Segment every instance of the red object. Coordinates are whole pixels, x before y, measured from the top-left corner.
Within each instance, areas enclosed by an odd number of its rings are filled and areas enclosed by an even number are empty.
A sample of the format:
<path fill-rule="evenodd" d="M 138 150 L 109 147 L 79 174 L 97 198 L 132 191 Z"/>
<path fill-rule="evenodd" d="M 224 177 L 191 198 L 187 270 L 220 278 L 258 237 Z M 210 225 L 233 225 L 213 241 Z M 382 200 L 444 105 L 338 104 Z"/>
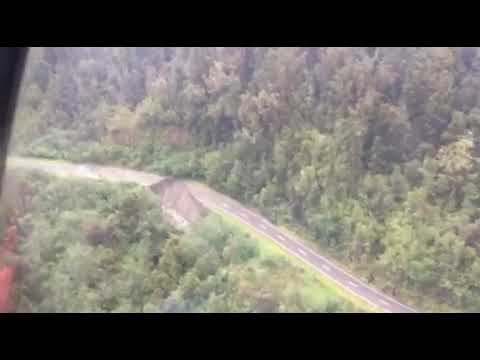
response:
<path fill-rule="evenodd" d="M 13 286 L 14 272 L 15 272 L 13 267 L 5 267 L 0 270 L 0 313 L 7 313 L 12 310 L 11 303 L 12 290 Z"/>
<path fill-rule="evenodd" d="M 13 284 L 15 276 L 15 266 L 6 266 L 0 267 L 0 313 L 6 313 L 12 311 L 12 302 L 11 302 L 13 290 Z M 18 237 L 17 234 L 17 227 L 14 225 L 8 228 L 5 234 L 3 245 L 0 251 L 0 260 L 8 256 L 15 248 Z"/>

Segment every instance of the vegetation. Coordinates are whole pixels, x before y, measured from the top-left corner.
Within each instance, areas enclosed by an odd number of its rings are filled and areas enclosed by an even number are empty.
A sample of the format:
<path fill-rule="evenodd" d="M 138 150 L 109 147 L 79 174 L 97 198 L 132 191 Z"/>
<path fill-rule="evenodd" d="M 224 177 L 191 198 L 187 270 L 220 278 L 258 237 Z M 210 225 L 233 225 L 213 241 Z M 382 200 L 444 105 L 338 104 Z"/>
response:
<path fill-rule="evenodd" d="M 315 281 L 311 274 L 291 263 L 283 255 L 262 253 L 257 242 L 253 241 L 247 233 L 215 216 L 206 217 L 187 233 L 180 232 L 163 223 L 158 201 L 141 187 L 51 178 L 37 174 L 19 175 L 19 183 L 29 184 L 29 194 L 17 198 L 18 204 L 23 204 L 20 222 L 23 238 L 19 252 L 30 268 L 19 284 L 19 312 L 284 312 L 332 312 L 357 311 L 355 307 Z"/>
<path fill-rule="evenodd" d="M 217 189 L 259 208 L 272 220 L 308 234 L 312 241 L 389 293 L 412 302 L 422 309 L 480 311 L 480 228 L 478 160 L 480 156 L 480 53 L 477 48 L 276 48 L 117 48 L 37 49 L 32 52 L 24 89 L 13 150 L 22 154 L 82 161 L 115 163 L 177 176 L 201 179 Z"/>

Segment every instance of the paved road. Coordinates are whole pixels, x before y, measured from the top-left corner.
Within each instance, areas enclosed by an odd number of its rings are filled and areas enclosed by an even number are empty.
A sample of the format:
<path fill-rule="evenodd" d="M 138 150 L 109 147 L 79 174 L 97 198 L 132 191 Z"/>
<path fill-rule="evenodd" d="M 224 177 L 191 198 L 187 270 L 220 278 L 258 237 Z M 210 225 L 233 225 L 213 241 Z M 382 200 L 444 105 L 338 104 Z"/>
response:
<path fill-rule="evenodd" d="M 257 213 L 247 208 L 238 202 L 203 185 L 192 181 L 184 182 L 193 196 L 206 207 L 213 211 L 223 211 L 236 218 L 246 225 L 251 227 L 276 243 L 285 250 L 312 266 L 316 270 L 348 291 L 385 312 L 394 313 L 415 313 L 415 310 L 384 294 L 363 282 L 297 239 L 293 236 L 277 227 Z M 95 165 L 73 164 L 48 161 L 39 159 L 11 157 L 8 161 L 8 165 L 40 170 L 58 175 L 73 176 L 118 182 L 134 182 L 145 186 L 149 186 L 163 179 L 163 177 L 139 171 Z"/>
<path fill-rule="evenodd" d="M 312 266 L 319 272 L 339 285 L 350 292 L 363 299 L 371 305 L 380 309 L 385 312 L 394 313 L 413 313 L 417 311 L 405 305 L 373 288 L 347 272 L 338 265 L 329 260 L 303 243 L 293 236 L 274 225 L 257 213 L 245 207 L 236 201 L 195 182 L 188 182 L 189 187 L 196 198 L 208 208 L 214 211 L 223 211 L 233 216 L 245 224 L 253 228 L 276 243 L 284 249 Z"/>

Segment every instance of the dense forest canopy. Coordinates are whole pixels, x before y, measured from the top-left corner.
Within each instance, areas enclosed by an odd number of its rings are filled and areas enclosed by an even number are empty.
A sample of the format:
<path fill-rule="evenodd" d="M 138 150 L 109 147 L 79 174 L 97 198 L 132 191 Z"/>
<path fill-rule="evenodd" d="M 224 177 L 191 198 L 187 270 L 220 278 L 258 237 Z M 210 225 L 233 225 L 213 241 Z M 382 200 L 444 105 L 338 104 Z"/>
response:
<path fill-rule="evenodd" d="M 140 186 L 111 184 L 95 181 L 54 178 L 36 173 L 10 172 L 9 177 L 15 176 L 17 188 L 28 187 L 28 191 L 17 191 L 15 202 L 20 215 L 19 224 L 22 231 L 22 239 L 19 253 L 28 268 L 17 281 L 17 312 L 241 312 L 348 312 L 360 310 L 311 278 L 300 267 L 293 265 L 283 256 L 265 252 L 249 235 L 214 215 L 207 216 L 187 232 L 174 229 L 163 220 L 159 202 L 155 195 Z"/>
<path fill-rule="evenodd" d="M 166 174 L 203 180 L 219 190 L 257 207 L 274 221 L 296 229 L 348 266 L 365 275 L 377 286 L 424 309 L 480 311 L 480 210 L 478 161 L 480 154 L 480 53 L 478 48 L 391 48 L 387 47 L 343 48 L 207 48 L 43 48 L 31 50 L 12 149 L 19 154 L 83 161 L 121 164 Z"/>

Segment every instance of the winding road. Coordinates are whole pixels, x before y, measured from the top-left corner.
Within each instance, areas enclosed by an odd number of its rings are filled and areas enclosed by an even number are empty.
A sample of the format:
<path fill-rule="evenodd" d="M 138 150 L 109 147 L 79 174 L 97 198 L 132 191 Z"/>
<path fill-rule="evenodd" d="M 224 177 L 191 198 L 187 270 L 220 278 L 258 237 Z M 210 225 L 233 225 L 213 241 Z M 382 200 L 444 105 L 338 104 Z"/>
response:
<path fill-rule="evenodd" d="M 349 292 L 384 312 L 391 313 L 413 313 L 417 311 L 372 287 L 346 271 L 292 235 L 282 230 L 254 211 L 247 208 L 238 202 L 199 183 L 192 181 L 185 181 L 190 193 L 209 210 L 216 212 L 224 212 L 234 217 L 239 221 L 265 236 L 285 250 L 311 266 L 317 271 Z M 37 170 L 60 176 L 70 176 L 115 182 L 136 183 L 148 187 L 161 181 L 166 178 L 158 175 L 121 168 L 88 164 L 76 164 L 54 161 L 33 158 L 9 157 L 6 166 Z"/>

